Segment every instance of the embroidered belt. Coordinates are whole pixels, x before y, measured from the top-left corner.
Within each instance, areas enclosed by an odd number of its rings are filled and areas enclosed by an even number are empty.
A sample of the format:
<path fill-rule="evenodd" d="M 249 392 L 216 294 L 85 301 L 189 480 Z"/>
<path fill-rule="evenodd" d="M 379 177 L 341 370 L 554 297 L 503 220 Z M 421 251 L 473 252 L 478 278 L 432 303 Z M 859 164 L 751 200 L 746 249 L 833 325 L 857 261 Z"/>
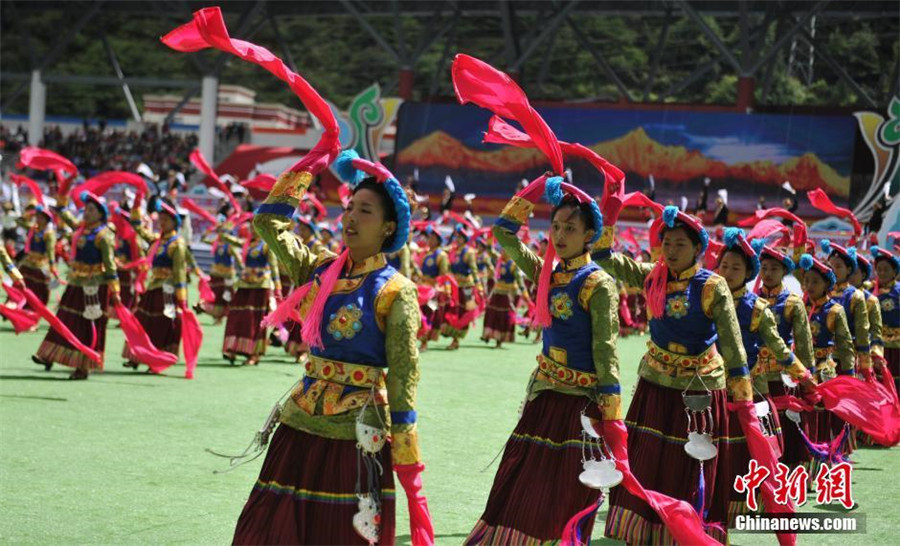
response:
<path fill-rule="evenodd" d="M 49 260 L 46 254 L 34 252 L 30 252 L 25 255 L 23 262 L 23 265 L 25 265 L 40 269 L 48 265 L 49 265 Z"/>
<path fill-rule="evenodd" d="M 243 270 L 241 280 L 246 283 L 259 283 L 268 280 L 270 277 L 270 273 L 267 267 L 248 267 Z"/>
<path fill-rule="evenodd" d="M 310 356 L 306 364 L 306 376 L 316 379 L 320 379 L 355 387 L 385 389 L 385 373 L 383 369 L 371 366 L 347 363 L 314 356 Z"/>
<path fill-rule="evenodd" d="M 715 345 L 712 345 L 699 355 L 688 355 L 680 354 L 668 351 L 661 348 L 652 341 L 647 342 L 648 350 L 647 355 L 648 359 L 658 364 L 657 368 L 664 372 L 666 368 L 683 368 L 692 370 L 696 370 L 702 375 L 707 374 L 713 370 L 723 365 L 723 359 L 718 353 Z"/>
<path fill-rule="evenodd" d="M 93 264 L 87 264 L 80 262 L 75 262 L 69 265 L 69 274 L 75 277 L 89 277 L 103 274 L 105 269 L 103 263 Z"/>
<path fill-rule="evenodd" d="M 598 381 L 596 374 L 587 372 L 580 371 L 570 368 L 551 359 L 540 353 L 537 357 L 539 372 L 548 378 L 550 382 L 573 387 L 592 387 L 596 385 Z"/>
<path fill-rule="evenodd" d="M 893 342 L 900 341 L 900 327 L 893 327 L 883 326 L 882 334 L 884 342 Z"/>
<path fill-rule="evenodd" d="M 169 279 L 173 277 L 173 271 L 171 267 L 164 267 L 156 266 L 151 269 L 151 278 L 153 281 Z"/>
<path fill-rule="evenodd" d="M 471 274 L 467 275 L 453 274 L 453 275 L 457 282 L 460 287 L 469 287 L 474 285 L 474 279 Z"/>
<path fill-rule="evenodd" d="M 226 266 L 222 264 L 213 264 L 210 271 L 210 275 L 221 277 L 230 277 L 234 275 L 235 269 L 233 266 Z"/>
<path fill-rule="evenodd" d="M 814 353 L 815 358 L 817 361 L 823 359 L 830 359 L 834 351 L 834 347 L 827 347 L 825 348 L 815 348 Z"/>
<path fill-rule="evenodd" d="M 494 291 L 500 293 L 513 293 L 517 291 L 517 285 L 514 283 L 509 283 L 501 281 L 496 281 L 494 287 Z"/>

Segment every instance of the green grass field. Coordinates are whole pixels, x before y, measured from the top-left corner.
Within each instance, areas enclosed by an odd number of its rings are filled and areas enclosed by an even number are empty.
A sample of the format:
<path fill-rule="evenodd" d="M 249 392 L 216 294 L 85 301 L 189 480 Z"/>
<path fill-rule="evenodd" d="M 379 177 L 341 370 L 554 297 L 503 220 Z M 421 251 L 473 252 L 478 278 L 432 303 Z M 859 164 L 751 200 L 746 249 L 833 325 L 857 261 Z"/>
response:
<path fill-rule="evenodd" d="M 47 329 L 15 337 L 8 323 L 0 323 L 0 543 L 58 543 L 230 544 L 235 521 L 258 473 L 263 458 L 222 476 L 212 472 L 226 467 L 226 461 L 205 453 L 204 448 L 240 453 L 267 416 L 272 405 L 302 373 L 281 349 L 271 348 L 259 367 L 231 366 L 219 357 L 224 326 L 213 327 L 208 317 L 200 317 L 207 333 L 195 380 L 184 380 L 181 363 L 161 377 L 133 371 L 121 367 L 122 333 L 111 327 L 107 345 L 107 371 L 80 382 L 67 381 L 68 370 L 56 366 L 50 373 L 29 361 Z M 472 332 L 458 352 L 446 352 L 444 340 L 422 355 L 418 410 L 423 453 L 427 468 L 424 480 L 439 544 L 460 544 L 483 509 L 497 465 L 488 466 L 511 432 L 538 346 L 526 341 L 496 350 L 483 345 Z M 856 453 L 853 486 L 859 512 L 867 515 L 867 534 L 800 536 L 799 544 L 885 544 L 898 542 L 896 517 L 900 494 L 895 482 L 896 450 L 864 449 Z M 646 338 L 631 337 L 620 342 L 623 390 L 628 399 L 636 379 L 636 369 Z M 773 535 L 734 534 L 732 544 L 776 544 Z M 398 498 L 398 543 L 409 543 L 404 498 Z M 806 505 L 805 511 L 841 511 L 841 507 Z M 612 542 L 601 538 L 603 523 L 597 522 L 594 543 Z M 654 455 L 631 453 L 633 457 Z"/>

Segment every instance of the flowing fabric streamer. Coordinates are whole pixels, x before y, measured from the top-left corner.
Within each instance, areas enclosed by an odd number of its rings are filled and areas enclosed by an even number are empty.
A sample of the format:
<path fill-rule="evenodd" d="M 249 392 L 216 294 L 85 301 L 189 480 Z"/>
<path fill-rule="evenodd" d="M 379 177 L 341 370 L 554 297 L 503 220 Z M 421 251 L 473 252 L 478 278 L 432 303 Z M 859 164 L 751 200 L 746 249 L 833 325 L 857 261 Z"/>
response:
<path fill-rule="evenodd" d="M 11 308 L 4 305 L 0 305 L 0 315 L 10 321 L 17 335 L 29 330 L 35 326 L 40 321 L 40 316 L 33 312 L 25 309 Z"/>
<path fill-rule="evenodd" d="M 215 226 L 219 223 L 214 215 L 189 198 L 183 198 L 181 201 L 181 205 L 186 209 L 191 212 L 198 215 L 213 226 Z"/>
<path fill-rule="evenodd" d="M 417 463 L 406 465 L 395 465 L 394 469 L 407 497 L 408 505 L 411 542 L 413 546 L 432 546 L 434 542 L 434 529 L 426 497 L 422 493 L 422 480 L 421 475 L 425 468 L 424 463 Z"/>
<path fill-rule="evenodd" d="M 886 447 L 891 447 L 900 443 L 900 409 L 894 402 L 895 398 L 892 393 L 881 384 L 864 382 L 854 377 L 840 376 L 816 386 L 816 392 L 820 394 L 824 407 L 848 423 L 857 427 L 870 436 L 874 442 Z"/>
<path fill-rule="evenodd" d="M 215 300 L 215 295 L 210 285 L 208 276 L 204 275 L 199 277 L 198 282 L 198 286 L 200 299 L 207 303 L 213 303 Z"/>
<path fill-rule="evenodd" d="M 190 153 L 189 158 L 192 164 L 209 177 L 212 183 L 208 185 L 222 192 L 230 202 L 234 210 L 238 212 L 242 211 L 242 209 L 228 186 L 222 181 L 217 173 L 211 167 L 199 149 L 195 149 Z"/>
<path fill-rule="evenodd" d="M 769 476 L 775 476 L 778 460 L 778 456 L 774 451 L 772 446 L 762 432 L 756 412 L 755 405 L 750 401 L 743 402 L 728 402 L 728 410 L 736 415 L 747 440 L 747 444 L 751 457 L 761 465 L 769 470 Z M 764 480 L 760 485 L 760 493 L 766 509 L 768 513 L 793 514 L 796 509 L 790 500 L 786 506 L 775 501 L 775 486 L 771 480 Z M 796 534 L 786 533 L 777 533 L 777 538 L 781 546 L 792 546 L 796 544 Z"/>
<path fill-rule="evenodd" d="M 562 176 L 564 170 L 562 152 L 556 136 L 544 120 L 530 105 L 526 95 L 516 83 L 507 75 L 484 62 L 468 55 L 459 54 L 455 57 L 452 67 L 452 77 L 454 88 L 458 101 L 462 104 L 470 102 L 493 112 L 501 117 L 518 122 L 529 136 L 537 148 L 541 150 L 548 159 L 555 173 Z"/>
<path fill-rule="evenodd" d="M 664 208 L 662 205 L 650 199 L 647 195 L 642 192 L 632 192 L 625 195 L 623 201 L 623 207 L 651 208 L 657 215 L 661 214 Z"/>
<path fill-rule="evenodd" d="M 349 250 L 345 248 L 341 253 L 321 275 L 317 292 L 308 312 L 304 318 L 301 333 L 303 340 L 312 348 L 323 348 L 321 334 L 321 323 L 324 312 L 324 307 L 328 297 L 341 274 L 349 258 Z"/>
<path fill-rule="evenodd" d="M 252 189 L 264 191 L 267 195 L 271 190 L 277 181 L 276 177 L 270 174 L 263 173 L 251 179 L 240 182 L 242 186 L 248 189 Z"/>
<path fill-rule="evenodd" d="M 157 374 L 176 363 L 177 356 L 169 352 L 160 350 L 155 347 L 144 329 L 128 308 L 119 303 L 115 305 L 116 314 L 120 322 L 120 326 L 127 341 L 128 347 L 136 362 L 148 365 L 152 373 Z"/>
<path fill-rule="evenodd" d="M 43 193 L 37 183 L 32 179 L 23 175 L 14 173 L 10 173 L 10 178 L 17 186 L 26 185 L 39 205 L 45 205 Z"/>
<path fill-rule="evenodd" d="M 49 323 L 49 325 L 77 350 L 82 353 L 89 359 L 98 364 L 102 369 L 103 363 L 103 358 L 98 352 L 83 344 L 68 328 L 65 324 L 50 311 L 30 289 L 24 288 L 22 292 L 32 310 Z"/>
<path fill-rule="evenodd" d="M 52 151 L 35 147 L 25 147 L 19 153 L 19 162 L 17 166 L 20 168 L 25 167 L 42 171 L 51 170 L 55 171 L 60 170 L 69 175 L 76 175 L 78 171 L 77 167 L 69 160 L 62 156 Z"/>
<path fill-rule="evenodd" d="M 119 184 L 125 184 L 135 188 L 142 197 L 148 193 L 148 189 L 144 180 L 140 175 L 128 172 L 120 171 L 107 171 L 89 179 L 82 184 L 72 189 L 70 194 L 77 206 L 82 208 L 84 205 L 80 196 L 83 191 L 88 191 L 98 196 L 102 196 L 112 187 Z"/>
<path fill-rule="evenodd" d="M 26 298 L 24 294 L 24 287 L 21 289 L 15 287 L 15 286 L 3 283 L 3 288 L 7 293 L 9 300 L 15 303 L 16 307 L 20 309 L 24 307 L 26 303 Z"/>
<path fill-rule="evenodd" d="M 195 314 L 189 307 L 182 308 L 182 342 L 186 366 L 185 379 L 193 379 L 199 352 L 203 339 L 203 332 L 200 324 Z"/>
<path fill-rule="evenodd" d="M 340 154 L 339 127 L 330 107 L 307 81 L 287 67 L 282 60 L 265 48 L 246 41 L 230 38 L 221 11 L 218 7 L 203 8 L 194 13 L 192 21 L 175 29 L 162 38 L 163 43 L 175 50 L 186 52 L 193 52 L 211 47 L 234 55 L 246 61 L 259 65 L 289 85 L 291 89 L 301 100 L 308 111 L 320 121 L 324 129 L 322 137 L 315 147 L 289 170 L 295 172 L 307 171 L 313 173 L 321 172 Z"/>
<path fill-rule="evenodd" d="M 851 210 L 845 208 L 837 207 L 830 199 L 821 188 L 817 188 L 808 192 L 807 195 L 812 205 L 817 209 L 827 213 L 850 221 L 853 226 L 854 233 L 854 237 L 850 244 L 855 244 L 855 240 L 862 234 L 862 226 Z"/>
<path fill-rule="evenodd" d="M 787 246 L 790 242 L 790 238 L 791 230 L 779 221 L 772 219 L 763 219 L 754 226 L 747 235 L 747 240 L 761 239 L 767 241 L 773 241 L 774 246 Z"/>

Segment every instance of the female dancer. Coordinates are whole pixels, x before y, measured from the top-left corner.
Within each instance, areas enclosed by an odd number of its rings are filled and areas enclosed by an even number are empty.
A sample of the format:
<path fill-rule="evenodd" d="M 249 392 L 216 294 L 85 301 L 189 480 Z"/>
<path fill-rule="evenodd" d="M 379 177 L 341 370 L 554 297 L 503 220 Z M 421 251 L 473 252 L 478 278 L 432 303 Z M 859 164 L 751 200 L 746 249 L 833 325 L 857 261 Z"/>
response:
<path fill-rule="evenodd" d="M 115 242 L 114 235 L 106 224 L 109 212 L 104 199 L 84 191 L 79 198 L 84 204 L 82 220 L 78 222 L 68 210 L 59 208 L 59 218 L 76 230 L 72 238 L 72 252 L 69 258 L 68 283 L 58 307 L 57 316 L 81 342 L 103 355 L 106 338 L 107 309 L 109 304 L 118 302 L 119 288 L 116 265 L 114 257 Z M 51 329 L 31 360 L 49 370 L 54 362 L 75 368 L 69 379 L 86 380 L 91 370 L 102 369 L 102 364 L 97 364 L 72 346 L 68 341 L 55 330 Z M 57 205 L 64 208 L 68 201 L 68 195 L 61 195 L 57 197 Z"/>
<path fill-rule="evenodd" d="M 525 290 L 519 270 L 514 260 L 510 259 L 505 248 L 501 248 L 496 268 L 496 278 L 486 307 L 482 340 L 486 341 L 495 340 L 497 349 L 501 347 L 503 342 L 515 342 L 516 314 L 516 303 L 521 293 L 528 302 L 530 298 Z"/>
<path fill-rule="evenodd" d="M 140 296 L 135 315 L 152 343 L 157 349 L 178 355 L 182 332 L 182 314 L 186 304 L 187 269 L 186 242 L 178 233 L 182 220 L 173 206 L 160 198 L 155 201 L 158 214 L 159 234 L 153 233 L 142 225 L 140 207 L 137 201 L 132 209 L 132 224 L 142 239 L 151 244 L 149 252 L 151 261 L 150 280 L 145 290 Z M 122 355 L 126 360 L 123 366 L 138 369 L 139 362 L 126 342 L 123 348 Z"/>
<path fill-rule="evenodd" d="M 301 302 L 305 337 L 312 347 L 304 379 L 287 401 L 260 476 L 237 524 L 234 543 L 393 543 L 394 534 L 393 466 L 405 488 L 415 482 L 420 489 L 421 462 L 416 429 L 415 395 L 418 376 L 418 354 L 415 341 L 420 322 L 416 286 L 386 263 L 385 252 L 395 252 L 408 240 L 410 207 L 398 182 L 382 167 L 357 159 L 355 153 L 345 152 L 338 160 L 338 171 L 353 184 L 353 194 L 343 217 L 344 241 L 347 247 L 339 257 L 314 255 L 304 244 L 292 244 L 283 236 L 291 226 L 284 212 L 294 209 L 312 177 L 309 172 L 285 172 L 254 219 L 254 225 L 277 254 L 298 286 L 313 280 L 313 287 Z M 415 492 L 410 498 L 419 508 L 415 516 L 427 516 L 426 500 Z M 383 442 L 390 426 L 391 446 Z M 363 179 L 358 169 L 373 176 Z M 413 544 L 422 539 L 414 531 Z"/>
<path fill-rule="evenodd" d="M 246 238 L 243 243 L 242 260 L 243 266 L 237 289 L 228 311 L 223 346 L 223 357 L 233 363 L 238 355 L 246 356 L 245 365 L 258 365 L 260 356 L 265 354 L 268 343 L 267 329 L 260 323 L 270 309 L 270 300 L 274 298 L 274 293 L 281 291 L 278 262 L 273 251 L 258 235 L 256 231 L 246 229 L 244 233 Z"/>
<path fill-rule="evenodd" d="M 234 296 L 234 288 L 236 273 L 236 265 L 241 263 L 241 240 L 230 233 L 231 225 L 225 222 L 222 216 L 223 222 L 217 226 L 215 237 L 212 240 L 213 263 L 209 274 L 211 279 L 210 286 L 215 297 L 214 302 L 198 302 L 195 307 L 195 311 L 201 311 L 210 315 L 217 325 L 227 316 L 230 304 Z"/>
<path fill-rule="evenodd" d="M 752 400 L 750 377 L 732 296 L 725 279 L 700 266 L 708 244 L 708 235 L 700 221 L 669 205 L 651 227 L 651 242 L 662 246 L 661 257 L 655 265 L 639 263 L 611 250 L 614 236 L 614 225 L 607 226 L 592 256 L 610 274 L 626 283 L 644 286 L 648 304 L 651 339 L 638 371 L 640 378 L 625 421 L 628 426 L 628 452 L 633 453 L 653 453 L 652 457 L 637 457 L 632 460 L 632 472 L 645 487 L 675 498 L 692 501 L 703 519 L 710 522 L 725 522 L 732 485 L 722 478 L 728 471 L 728 442 L 729 420 L 726 393 L 736 402 Z M 622 488 L 612 490 L 605 532 L 607 536 L 631 543 L 669 543 L 674 539 L 649 505 Z M 723 543 L 728 536 L 721 529 L 710 526 L 706 532 Z"/>
<path fill-rule="evenodd" d="M 447 311 L 449 315 L 458 319 L 476 307 L 477 264 L 475 251 L 468 246 L 470 235 L 462 224 L 457 224 L 454 230 L 455 249 L 450 260 L 450 271 L 452 272 L 458 286 L 456 301 L 451 302 Z M 455 327 L 445 320 L 440 331 L 443 336 L 453 338 L 446 350 L 455 350 L 459 348 L 461 339 L 465 338 L 469 328 L 469 324 L 461 324 Z"/>
<path fill-rule="evenodd" d="M 450 269 L 449 259 L 447 254 L 442 247 L 443 239 L 441 235 L 433 225 L 428 225 L 424 230 L 429 249 L 422 260 L 420 282 L 435 289 L 436 295 L 422 306 L 421 313 L 429 327 L 423 330 L 419 351 L 426 351 L 428 342 L 437 340 L 443 327 L 444 316 L 447 311 L 449 297 L 443 283 L 438 283 L 437 279 L 448 274 Z"/>
<path fill-rule="evenodd" d="M 842 374 L 854 374 L 855 357 L 853 342 L 844 308 L 832 295 L 832 290 L 836 283 L 836 275 L 830 267 L 807 253 L 800 257 L 799 265 L 802 271 L 802 280 L 813 339 L 815 359 L 815 379 L 819 384 L 835 377 L 837 366 Z M 831 442 L 844 426 L 843 421 L 829 412 L 817 412 L 817 431 L 809 436 L 814 442 Z"/>
<path fill-rule="evenodd" d="M 776 320 L 766 301 L 747 288 L 747 283 L 758 276 L 760 268 L 760 261 L 756 251 L 745 238 L 743 230 L 725 227 L 723 241 L 725 246 L 719 259 L 717 273 L 725 279 L 732 294 L 741 331 L 741 339 L 746 352 L 753 382 L 754 397 L 763 432 L 772 443 L 778 443 L 777 453 L 783 452 L 783 445 L 780 421 L 773 401 L 769 394 L 768 374 L 775 372 L 769 368 L 763 368 L 758 355 L 765 349 L 778 366 L 778 373 L 785 372 L 806 391 L 813 388 L 814 382 L 810 373 L 785 343 L 778 330 Z M 734 483 L 734 476 L 747 474 L 751 454 L 738 419 L 733 417 L 729 421 L 730 451 L 730 473 L 723 479 L 728 483 Z M 745 494 L 732 490 L 729 506 L 729 526 L 736 516 L 749 513 Z"/>
<path fill-rule="evenodd" d="M 518 230 L 527 220 L 546 180 L 546 193 L 552 199 L 551 240 L 561 261 L 553 270 L 548 292 L 537 296 L 546 300 L 552 316 L 550 326 L 544 328 L 544 345 L 528 386 L 526 402 L 519 421 L 507 444 L 484 512 L 467 539 L 466 544 L 519 543 L 559 540 L 569 519 L 586 506 L 597 501 L 600 491 L 558 476 L 578 476 L 582 469 L 581 415 L 606 420 L 621 419 L 621 405 L 616 346 L 618 331 L 618 296 L 614 280 L 589 259 L 588 248 L 596 239 L 602 218 L 595 202 L 578 189 L 563 183 L 561 177 L 541 177 L 517 195 L 507 204 L 493 228 L 495 238 L 524 274 L 537 284 L 542 269 L 549 266 L 517 237 Z M 594 522 L 588 521 L 583 536 L 589 536 Z"/>
<path fill-rule="evenodd" d="M 28 228 L 25 246 L 25 255 L 19 265 L 19 270 L 24 277 L 26 286 L 45 304 L 49 301 L 51 278 L 58 278 L 55 253 L 57 237 L 53 220 L 50 210 L 42 204 L 38 204 L 31 208 L 33 214 L 32 223 Z"/>
<path fill-rule="evenodd" d="M 895 381 L 900 385 L 900 278 L 900 260 L 892 253 L 876 246 L 871 248 L 875 264 L 875 271 L 877 279 L 874 290 L 879 300 L 882 316 L 883 327 L 882 332 L 885 346 L 884 353 L 886 364 Z"/>
<path fill-rule="evenodd" d="M 758 293 L 775 317 L 779 334 L 787 347 L 792 347 L 797 359 L 815 375 L 815 361 L 813 340 L 806 308 L 801 297 L 787 289 L 783 283 L 784 277 L 794 272 L 796 265 L 785 249 L 780 249 L 754 241 L 754 246 L 759 249 L 760 265 L 760 284 Z M 799 428 L 788 420 L 783 409 L 778 412 L 779 421 L 785 425 L 782 429 L 783 448 L 781 462 L 790 467 L 810 463 L 811 457 L 801 435 L 801 431 L 809 437 L 814 437 L 817 426 L 815 412 L 802 412 Z M 773 398 L 786 397 L 796 386 L 793 381 L 785 382 L 782 375 L 782 366 L 773 352 L 767 347 L 760 347 L 755 368 L 766 375 L 768 391 Z"/>

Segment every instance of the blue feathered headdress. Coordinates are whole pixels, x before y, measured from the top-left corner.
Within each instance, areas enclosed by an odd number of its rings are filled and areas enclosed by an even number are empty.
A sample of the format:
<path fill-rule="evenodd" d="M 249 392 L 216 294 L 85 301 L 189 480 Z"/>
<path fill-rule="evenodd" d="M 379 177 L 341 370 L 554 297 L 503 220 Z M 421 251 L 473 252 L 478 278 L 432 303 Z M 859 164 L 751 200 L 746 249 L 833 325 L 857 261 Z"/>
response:
<path fill-rule="evenodd" d="M 82 203 L 86 203 L 90 202 L 96 205 L 101 213 L 104 221 L 109 217 L 109 210 L 107 205 L 105 199 L 87 191 L 82 191 L 79 196 Z"/>
<path fill-rule="evenodd" d="M 397 231 L 386 239 L 383 252 L 390 253 L 399 251 L 408 241 L 410 227 L 411 211 L 406 193 L 395 176 L 382 165 L 365 160 L 361 160 L 356 152 L 352 150 L 346 150 L 341 152 L 333 165 L 340 178 L 354 189 L 369 175 L 374 177 L 383 183 L 388 194 L 394 206 L 397 219 Z M 354 165 L 354 160 L 359 160 L 358 165 Z"/>
<path fill-rule="evenodd" d="M 728 250 L 735 250 L 741 252 L 748 258 L 750 269 L 747 273 L 748 279 L 752 279 L 759 275 L 760 261 L 757 253 L 746 239 L 744 230 L 736 227 L 728 227 L 724 229 L 723 239 L 723 243 Z"/>
<path fill-rule="evenodd" d="M 856 257 L 856 248 L 852 247 L 846 248 L 836 244 L 831 243 L 829 239 L 823 239 L 820 244 L 820 246 L 824 254 L 828 257 L 836 254 L 844 260 L 850 270 L 850 274 L 854 273 L 858 267 L 858 263 Z"/>
<path fill-rule="evenodd" d="M 788 275 L 792 273 L 796 267 L 794 261 L 788 256 L 766 245 L 764 239 L 755 239 L 750 243 L 757 254 L 761 262 L 764 259 L 769 258 L 777 261 L 781 263 L 785 269 L 785 274 Z"/>
<path fill-rule="evenodd" d="M 877 246 L 873 246 L 869 249 L 876 263 L 879 259 L 888 260 L 890 261 L 896 271 L 900 271 L 900 259 L 896 256 L 890 252 Z"/>
<path fill-rule="evenodd" d="M 811 255 L 807 253 L 804 253 L 799 260 L 799 267 L 805 271 L 810 271 L 814 269 L 824 276 L 829 283 L 829 289 L 836 284 L 836 277 L 831 268 L 816 259 Z"/>

